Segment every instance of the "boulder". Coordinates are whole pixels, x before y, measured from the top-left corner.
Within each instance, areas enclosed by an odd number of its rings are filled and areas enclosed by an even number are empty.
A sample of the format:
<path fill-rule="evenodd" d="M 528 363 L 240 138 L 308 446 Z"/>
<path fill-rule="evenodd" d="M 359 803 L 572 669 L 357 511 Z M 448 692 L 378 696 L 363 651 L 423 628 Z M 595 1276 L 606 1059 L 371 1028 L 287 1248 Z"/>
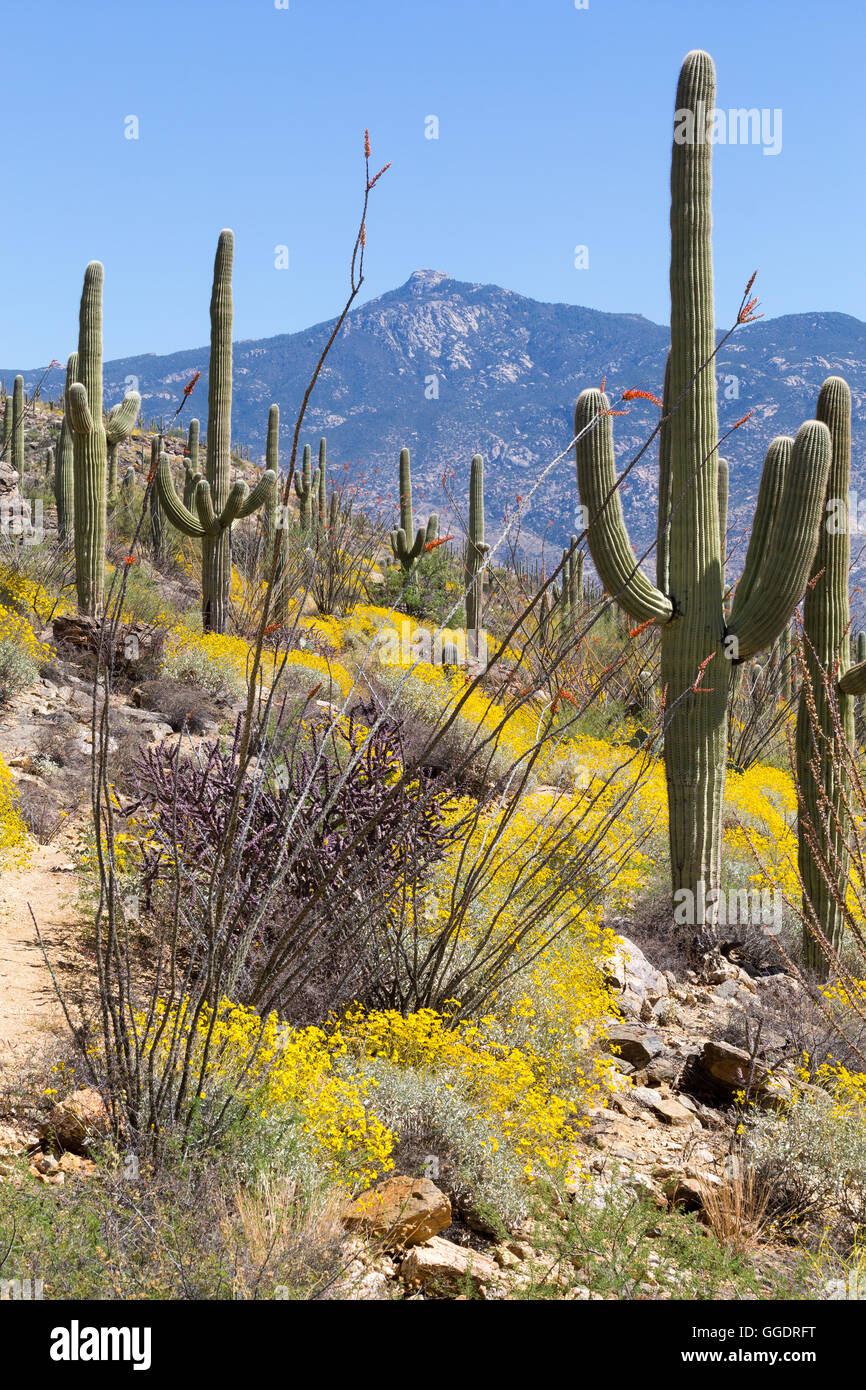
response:
<path fill-rule="evenodd" d="M 627 938 L 621 937 L 614 953 L 605 963 L 605 978 L 611 989 L 619 995 L 618 1003 L 621 1010 L 627 1017 L 638 1017 L 642 1006 L 646 1001 L 651 1006 L 669 993 L 668 980 L 652 966 L 638 946 Z"/>
<path fill-rule="evenodd" d="M 636 1068 L 642 1068 L 662 1052 L 663 1046 L 661 1041 L 654 1033 L 638 1027 L 625 1025 L 612 1028 L 608 1033 L 605 1044 L 608 1049 L 614 1052 Z"/>
<path fill-rule="evenodd" d="M 110 1131 L 110 1118 L 102 1097 L 94 1088 L 84 1088 L 73 1092 L 63 1100 L 54 1105 L 49 1114 L 47 1123 L 41 1127 L 44 1134 L 53 1139 L 65 1150 L 88 1157 L 92 1141 L 107 1136 Z"/>
<path fill-rule="evenodd" d="M 403 1261 L 400 1272 L 404 1282 L 411 1286 L 426 1288 L 433 1292 L 456 1293 L 470 1280 L 476 1285 L 489 1282 L 499 1277 L 499 1268 L 495 1260 L 470 1248 L 461 1246 L 437 1236 L 423 1244 L 414 1246 Z"/>
<path fill-rule="evenodd" d="M 661 1095 L 655 1090 L 643 1087 L 635 1087 L 630 1094 L 643 1105 L 665 1125 L 696 1125 L 696 1119 L 693 1113 L 673 1097 Z"/>
<path fill-rule="evenodd" d="M 452 1223 L 452 1209 L 448 1197 L 427 1178 L 397 1177 L 385 1179 L 355 1199 L 344 1214 L 344 1224 L 350 1229 L 385 1238 L 388 1248 L 403 1248 L 425 1242 Z"/>

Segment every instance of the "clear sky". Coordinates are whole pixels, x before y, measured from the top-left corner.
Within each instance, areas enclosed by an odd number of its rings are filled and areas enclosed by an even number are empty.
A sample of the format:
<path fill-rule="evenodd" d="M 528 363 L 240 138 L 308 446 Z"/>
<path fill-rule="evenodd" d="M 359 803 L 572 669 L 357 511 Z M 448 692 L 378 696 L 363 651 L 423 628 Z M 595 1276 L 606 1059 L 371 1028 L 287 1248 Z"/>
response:
<path fill-rule="evenodd" d="M 418 267 L 439 268 L 462 280 L 497 283 L 533 297 L 668 320 L 668 174 L 675 86 L 680 59 L 690 48 L 706 47 L 717 61 L 719 108 L 750 108 L 782 116 L 780 151 L 765 155 L 763 144 L 726 144 L 715 149 L 715 256 L 718 323 L 728 323 L 753 268 L 766 314 L 835 309 L 866 319 L 864 244 L 866 116 L 866 6 L 859 0 L 592 0 L 582 9 L 572 0 L 363 0 L 264 0 L 45 1 L 6 7 L 2 31 L 3 215 L 1 221 L 0 365 L 33 367 L 74 347 L 82 270 L 92 257 L 106 263 L 105 350 L 108 357 L 197 346 L 206 341 L 210 274 L 218 230 L 229 225 L 236 233 L 235 328 L 238 339 L 291 332 L 334 315 L 345 291 L 347 256 L 359 210 L 363 129 L 370 126 L 374 164 L 394 162 L 376 192 L 369 223 L 366 299 L 401 284 Z M 275 247 L 289 249 L 289 269 L 275 269 Z M 575 269 L 575 246 L 588 247 L 588 268 Z"/>

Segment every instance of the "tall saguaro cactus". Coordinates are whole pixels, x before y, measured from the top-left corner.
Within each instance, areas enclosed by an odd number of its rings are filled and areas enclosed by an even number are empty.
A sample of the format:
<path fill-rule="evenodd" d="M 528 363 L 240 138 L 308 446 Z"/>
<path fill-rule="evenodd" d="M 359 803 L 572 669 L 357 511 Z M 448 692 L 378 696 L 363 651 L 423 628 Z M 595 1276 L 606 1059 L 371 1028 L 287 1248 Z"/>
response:
<path fill-rule="evenodd" d="M 276 480 L 273 474 L 266 471 L 252 492 L 244 482 L 231 483 L 232 320 L 232 273 L 234 234 L 227 228 L 220 233 L 215 260 L 210 312 L 211 330 L 205 477 L 196 484 L 193 496 L 195 513 L 177 497 L 167 454 L 160 457 L 156 478 L 161 505 L 169 521 L 184 534 L 202 539 L 202 606 L 204 631 L 223 633 L 227 624 L 231 575 L 231 526 L 236 520 L 250 515 L 263 505 Z"/>
<path fill-rule="evenodd" d="M 400 523 L 389 535 L 393 554 L 406 575 L 410 575 L 425 552 L 425 546 L 436 540 L 438 532 L 438 514 L 432 512 L 426 524 L 415 530 L 413 508 L 410 453 L 405 447 L 400 453 L 399 464 L 399 477 L 400 495 L 399 499 Z"/>
<path fill-rule="evenodd" d="M 24 385 L 22 376 L 18 375 L 14 378 L 12 404 L 11 431 L 11 465 L 18 473 L 23 478 L 24 464 L 23 429 L 24 407 Z"/>
<path fill-rule="evenodd" d="M 70 385 L 66 405 L 73 436 L 74 534 L 77 599 L 79 612 L 87 616 L 99 616 L 103 604 L 106 525 L 107 447 L 129 437 L 141 406 L 138 392 L 130 392 L 110 411 L 107 422 L 103 423 L 102 322 L 103 265 L 94 260 L 86 268 L 80 305 L 79 334 L 75 382 Z"/>
<path fill-rule="evenodd" d="M 848 590 L 850 550 L 848 507 L 851 466 L 851 392 L 842 377 L 829 377 L 820 388 L 816 414 L 828 426 L 833 450 L 827 490 L 826 512 L 803 609 L 805 679 L 798 706 L 796 741 L 797 781 L 800 796 L 798 850 L 799 869 L 804 888 L 804 908 L 830 946 L 838 950 L 843 938 L 844 914 L 839 903 L 844 899 L 848 860 L 846 845 L 847 809 L 844 782 L 844 764 L 836 744 L 834 713 L 823 676 L 837 679 L 835 694 L 842 733 L 850 748 L 854 746 L 854 695 L 866 692 L 866 665 L 851 666 L 849 646 L 850 611 Z M 826 968 L 824 953 L 807 930 L 805 947 L 812 964 L 822 970 Z M 826 870 L 820 871 L 814 842 Z"/>
<path fill-rule="evenodd" d="M 57 445 L 55 465 L 54 490 L 57 515 L 58 537 L 63 544 L 70 544 L 73 540 L 74 501 L 73 454 L 73 436 L 69 416 L 69 397 L 71 388 L 76 379 L 78 364 L 78 353 L 71 353 L 67 361 L 63 416 Z"/>
<path fill-rule="evenodd" d="M 482 455 L 475 455 L 472 460 L 470 470 L 469 510 L 464 572 L 466 620 L 467 630 L 475 635 L 476 646 L 479 632 L 483 622 L 483 569 L 489 546 L 485 542 L 484 493 L 484 461 Z"/>
<path fill-rule="evenodd" d="M 720 516 L 711 240 L 711 154 L 709 127 L 715 106 L 715 73 L 710 55 L 696 50 L 685 57 L 678 82 L 671 171 L 671 347 L 665 387 L 666 417 L 660 440 L 659 536 L 656 585 L 639 568 L 627 535 L 616 479 L 610 402 L 600 390 L 583 391 L 578 402 L 575 421 L 576 451 L 578 488 L 589 515 L 588 545 L 605 589 L 637 622 L 653 622 L 661 628 L 661 681 L 667 705 L 664 753 L 668 795 L 672 890 L 676 907 L 706 903 L 703 925 L 713 930 L 721 888 L 721 806 L 725 780 L 728 706 L 732 664 L 747 660 L 775 640 L 803 592 L 815 554 L 830 460 L 830 435 L 824 422 L 806 422 L 793 442 L 771 446 L 781 457 L 780 469 L 765 464 L 756 517 L 768 514 L 763 545 L 751 547 L 730 616 L 726 622 Z M 779 483 L 770 508 L 767 494 Z"/>

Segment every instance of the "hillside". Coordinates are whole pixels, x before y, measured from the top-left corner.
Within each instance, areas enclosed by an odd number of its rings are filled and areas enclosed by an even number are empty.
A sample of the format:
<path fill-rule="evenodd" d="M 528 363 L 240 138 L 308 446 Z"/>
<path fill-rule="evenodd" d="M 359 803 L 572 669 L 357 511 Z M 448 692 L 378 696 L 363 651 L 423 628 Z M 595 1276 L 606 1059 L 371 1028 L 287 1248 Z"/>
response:
<path fill-rule="evenodd" d="M 669 331 L 638 315 L 608 314 L 574 305 L 541 303 L 494 285 L 471 285 L 434 270 L 418 270 L 400 287 L 352 311 L 326 365 L 308 413 L 306 437 L 328 436 L 329 458 L 368 479 L 371 491 L 387 504 L 396 494 L 396 461 L 401 446 L 412 449 L 416 507 L 447 509 L 441 479 L 453 471 L 458 495 L 463 491 L 474 451 L 486 455 L 488 522 L 495 528 L 517 495 L 525 496 L 541 468 L 568 444 L 576 394 L 605 377 L 612 395 L 633 386 L 660 393 Z M 750 522 L 764 450 L 774 434 L 795 434 L 800 423 L 813 415 L 819 385 L 831 371 L 848 379 L 853 399 L 853 484 L 866 498 L 866 323 L 839 313 L 812 313 L 762 320 L 738 330 L 718 362 L 720 431 L 752 409 L 756 414 L 726 450 L 731 466 L 731 545 Z M 263 460 L 268 406 L 279 403 L 284 421 L 293 419 L 313 365 L 334 323 L 330 320 L 298 333 L 237 343 L 234 368 L 234 430 Z M 209 351 L 203 346 L 163 356 L 144 354 L 105 363 L 106 399 L 120 399 L 133 376 L 143 397 L 143 418 L 172 415 L 183 386 L 196 370 L 203 374 L 193 399 L 193 413 L 205 414 Z M 536 496 L 521 535 L 531 549 L 545 537 L 560 545 L 571 532 L 575 498 L 573 462 L 569 457 Z M 635 541 L 647 543 L 655 526 L 656 462 L 650 457 L 624 494 Z M 651 404 L 639 403 L 615 425 L 619 461 L 624 462 L 641 442 L 656 414 Z M 40 369 L 23 373 L 28 392 L 42 375 Z M 44 389 L 61 390 L 58 371 Z M 435 376 L 439 399 L 425 397 Z M 6 368 L 0 374 L 8 382 L 16 369 Z"/>

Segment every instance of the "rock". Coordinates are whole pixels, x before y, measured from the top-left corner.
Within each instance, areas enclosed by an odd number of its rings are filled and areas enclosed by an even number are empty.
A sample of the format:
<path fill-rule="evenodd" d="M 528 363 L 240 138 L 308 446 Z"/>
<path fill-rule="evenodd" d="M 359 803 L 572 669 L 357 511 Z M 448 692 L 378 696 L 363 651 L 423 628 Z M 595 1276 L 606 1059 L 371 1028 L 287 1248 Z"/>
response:
<path fill-rule="evenodd" d="M 355 1199 L 344 1214 L 344 1224 L 349 1228 L 385 1237 L 389 1248 L 403 1248 L 427 1241 L 452 1223 L 452 1209 L 448 1197 L 427 1178 L 394 1177 L 382 1181 Z"/>
<path fill-rule="evenodd" d="M 630 1017 L 639 1017 L 642 1005 L 646 1002 L 651 1006 L 660 998 L 668 994 L 668 983 L 664 976 L 653 967 L 638 946 L 625 937 L 621 937 L 615 953 L 605 961 L 606 982 L 619 994 L 619 1006 L 622 1012 Z"/>
<path fill-rule="evenodd" d="M 693 1055 L 686 1067 L 680 1082 L 680 1089 L 688 1091 L 699 1100 L 705 1100 L 711 1103 L 730 1103 L 737 1092 L 746 1090 L 751 1075 L 752 1090 L 760 1090 L 766 1078 L 766 1069 L 757 1061 L 751 1059 L 749 1053 L 728 1043 L 707 1040 L 698 1054 Z"/>
<path fill-rule="evenodd" d="M 405 1283 L 411 1286 L 420 1286 L 434 1292 L 450 1293 L 459 1292 L 467 1280 L 471 1280 L 477 1287 L 497 1278 L 499 1274 L 499 1267 L 493 1259 L 470 1248 L 459 1246 L 436 1235 L 424 1244 L 416 1245 L 409 1251 L 401 1266 L 401 1275 Z"/>
<path fill-rule="evenodd" d="M 58 1160 L 49 1155 L 43 1155 L 35 1161 L 34 1166 L 38 1172 L 47 1175 L 55 1174 L 59 1169 L 59 1165 Z"/>
<path fill-rule="evenodd" d="M 707 1185 L 701 1178 L 680 1174 L 669 1177 L 664 1184 L 664 1190 L 670 1205 L 688 1211 L 699 1212 L 703 1210 L 706 1198 Z"/>
<path fill-rule="evenodd" d="M 682 1059 L 667 1055 L 661 1055 L 652 1059 L 645 1069 L 645 1077 L 647 1084 L 654 1086 L 673 1083 L 681 1072 L 683 1065 Z"/>
<path fill-rule="evenodd" d="M 619 1056 L 632 1065 L 639 1068 L 644 1067 L 663 1050 L 663 1045 L 660 1039 L 649 1031 L 632 1026 L 622 1026 L 611 1028 L 604 1044 L 611 1051 L 616 1047 Z"/>
<path fill-rule="evenodd" d="M 47 1123 L 41 1129 L 43 1134 L 53 1139 L 64 1149 L 88 1157 L 92 1140 L 106 1136 L 110 1129 L 110 1118 L 101 1096 L 93 1088 L 83 1088 L 72 1093 L 62 1101 L 54 1105 L 49 1114 Z"/>
<path fill-rule="evenodd" d="M 657 1091 L 649 1088 L 637 1087 L 630 1093 L 652 1112 L 663 1124 L 672 1125 L 691 1125 L 695 1123 L 695 1117 L 689 1110 L 673 1097 L 660 1095 Z"/>

